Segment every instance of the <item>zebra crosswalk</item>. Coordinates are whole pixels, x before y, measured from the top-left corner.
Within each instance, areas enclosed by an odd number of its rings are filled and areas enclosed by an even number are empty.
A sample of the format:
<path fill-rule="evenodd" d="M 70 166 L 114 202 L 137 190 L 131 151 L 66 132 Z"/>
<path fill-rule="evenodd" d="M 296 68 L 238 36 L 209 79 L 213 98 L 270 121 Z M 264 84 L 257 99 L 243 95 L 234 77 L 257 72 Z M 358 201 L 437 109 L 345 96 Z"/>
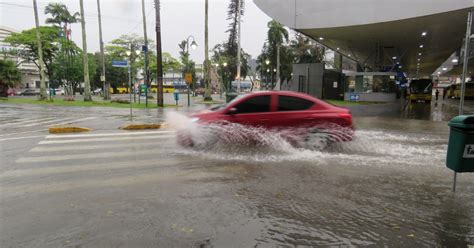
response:
<path fill-rule="evenodd" d="M 113 174 L 117 173 L 125 180 L 145 176 L 144 174 L 151 173 L 159 174 L 157 168 L 172 167 L 180 158 L 174 154 L 176 148 L 174 131 L 159 130 L 158 131 L 128 132 L 124 131 L 109 133 L 97 133 L 62 135 L 47 135 L 28 151 L 15 160 L 15 166 L 10 169 L 0 173 L 0 186 L 6 195 L 15 194 L 17 190 L 26 188 L 30 191 L 47 191 L 53 188 L 57 189 L 54 185 L 61 185 L 82 187 L 78 181 L 87 179 L 90 187 L 103 184 L 102 180 L 109 180 Z M 128 171 L 124 175 L 123 171 Z"/>
<path fill-rule="evenodd" d="M 96 119 L 97 117 L 90 116 L 88 117 L 64 117 L 50 116 L 46 117 L 42 116 L 35 117 L 29 116 L 24 116 L 24 117 L 0 121 L 0 128 L 26 128 L 35 127 L 48 126 L 65 125 L 69 124 L 82 122 L 84 121 Z"/>

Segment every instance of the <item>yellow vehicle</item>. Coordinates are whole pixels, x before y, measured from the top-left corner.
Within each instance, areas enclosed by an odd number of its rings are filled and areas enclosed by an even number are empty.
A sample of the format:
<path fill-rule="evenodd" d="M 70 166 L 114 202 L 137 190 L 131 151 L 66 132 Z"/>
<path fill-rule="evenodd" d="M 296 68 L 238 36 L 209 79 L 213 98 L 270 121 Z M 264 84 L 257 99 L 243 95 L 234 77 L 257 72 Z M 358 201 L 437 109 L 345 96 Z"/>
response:
<path fill-rule="evenodd" d="M 409 98 L 410 102 L 424 101 L 426 103 L 430 103 L 432 99 L 432 89 L 433 85 L 431 79 L 416 79 L 418 80 L 413 80 L 410 82 L 409 91 Z"/>
<path fill-rule="evenodd" d="M 173 85 L 163 85 L 163 93 L 171 93 L 175 92 L 175 89 Z M 155 84 L 151 84 L 151 92 L 156 93 L 157 93 L 157 85 Z"/>
<path fill-rule="evenodd" d="M 109 88 L 109 92 L 112 94 L 125 94 L 129 93 L 129 88 L 127 87 L 121 86 L 116 88 L 116 92 L 112 87 Z"/>
<path fill-rule="evenodd" d="M 451 85 L 451 91 L 449 92 L 452 92 L 450 96 L 449 94 L 448 97 L 453 98 L 460 98 L 461 96 L 461 89 L 462 85 L 460 84 L 455 84 Z M 465 98 L 474 98 L 474 82 L 468 82 L 464 85 L 466 86 L 465 91 Z"/>

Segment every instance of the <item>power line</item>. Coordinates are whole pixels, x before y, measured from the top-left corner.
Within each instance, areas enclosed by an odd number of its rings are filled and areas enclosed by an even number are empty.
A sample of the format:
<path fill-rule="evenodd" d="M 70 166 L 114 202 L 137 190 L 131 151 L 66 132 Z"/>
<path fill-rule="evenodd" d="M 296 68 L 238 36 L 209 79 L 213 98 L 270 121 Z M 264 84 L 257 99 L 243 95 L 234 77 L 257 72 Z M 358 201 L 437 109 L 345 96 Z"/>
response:
<path fill-rule="evenodd" d="M 19 4 L 13 3 L 0 2 L 0 5 L 14 6 L 15 7 L 26 8 L 33 9 L 33 7 L 32 6 Z M 136 20 L 123 18 L 114 16 L 103 15 L 101 16 L 110 19 L 115 19 L 129 22 L 133 21 L 137 21 Z M 85 14 L 85 16 L 90 17 L 97 17 L 98 13 L 93 13 L 89 14 Z M 45 8 L 43 7 L 44 8 L 39 7 L 39 9 L 41 9 L 44 11 Z"/>

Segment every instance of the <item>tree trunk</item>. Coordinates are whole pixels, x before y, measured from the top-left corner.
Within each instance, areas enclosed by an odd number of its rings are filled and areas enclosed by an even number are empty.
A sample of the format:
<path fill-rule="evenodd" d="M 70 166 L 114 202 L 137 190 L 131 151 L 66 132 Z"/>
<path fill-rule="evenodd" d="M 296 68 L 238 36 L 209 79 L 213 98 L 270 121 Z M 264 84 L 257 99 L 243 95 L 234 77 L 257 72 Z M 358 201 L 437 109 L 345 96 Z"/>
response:
<path fill-rule="evenodd" d="M 162 56 L 161 35 L 160 11 L 160 0 L 155 0 L 155 4 L 156 24 L 156 39 L 157 61 L 157 103 L 158 107 L 164 107 L 163 94 L 163 75 Z"/>
<path fill-rule="evenodd" d="M 43 57 L 42 47 L 40 30 L 39 29 L 39 21 L 38 17 L 37 4 L 36 0 L 33 0 L 34 10 L 36 29 L 36 37 L 38 45 L 38 51 L 40 75 L 40 94 L 39 99 L 42 100 L 46 100 L 47 98 L 44 67 L 45 67 Z"/>
<path fill-rule="evenodd" d="M 83 54 L 83 60 L 84 80 L 84 101 L 92 101 L 90 88 L 89 73 L 88 63 L 87 44 L 86 36 L 85 19 L 83 3 L 83 0 L 80 0 L 81 23 L 82 31 Z"/>
<path fill-rule="evenodd" d="M 104 49 L 104 45 L 102 35 L 102 26 L 101 17 L 100 0 L 97 0 L 98 14 L 99 31 L 100 49 L 100 59 L 102 70 L 101 77 L 100 79 L 103 83 L 103 96 L 104 100 L 110 100 L 109 86 L 106 82 L 105 71 L 105 62 Z"/>
<path fill-rule="evenodd" d="M 205 0 L 205 51 L 204 72 L 204 79 L 206 90 L 205 88 L 204 100 L 207 101 L 212 101 L 211 90 L 210 84 L 211 84 L 210 72 L 210 68 L 208 50 L 208 4 L 208 0 Z"/>

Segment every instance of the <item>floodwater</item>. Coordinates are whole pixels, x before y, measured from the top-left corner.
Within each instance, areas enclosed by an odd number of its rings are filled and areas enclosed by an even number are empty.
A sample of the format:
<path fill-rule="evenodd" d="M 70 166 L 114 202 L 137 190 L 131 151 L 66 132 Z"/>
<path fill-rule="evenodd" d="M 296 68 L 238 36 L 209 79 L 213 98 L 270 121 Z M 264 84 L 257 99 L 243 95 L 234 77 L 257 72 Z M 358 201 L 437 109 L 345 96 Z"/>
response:
<path fill-rule="evenodd" d="M 194 160 L 200 165 L 202 160 L 211 162 L 204 167 L 207 172 L 217 172 L 230 175 L 235 197 L 245 210 L 244 224 L 235 228 L 232 239 L 225 235 L 217 235 L 209 242 L 223 248 L 234 242 L 237 235 L 242 246 L 281 246 L 352 247 L 364 246 L 413 247 L 467 247 L 474 244 L 474 193 L 473 176 L 468 174 L 459 175 L 458 192 L 451 193 L 452 172 L 444 166 L 449 132 L 446 122 L 386 117 L 355 117 L 357 130 L 353 141 L 312 149 L 295 147 L 284 139 L 281 134 L 234 125 L 203 127 L 176 113 L 170 113 L 166 119 L 178 129 L 185 127 L 187 131 L 191 130 L 192 136 L 204 144 L 206 148 L 183 149 L 178 154 Z M 449 112 L 440 117 L 435 114 L 420 114 L 424 118 L 451 118 Z M 227 139 L 221 133 L 232 133 L 233 140 L 227 143 L 215 138 Z M 250 146 L 243 141 L 250 137 L 257 137 L 258 143 Z M 244 145 L 234 145 L 240 138 Z M 410 115 L 410 109 L 400 115 Z M 412 108 L 425 108 L 423 104 Z"/>
<path fill-rule="evenodd" d="M 445 160 L 449 130 L 446 122 L 457 113 L 455 102 L 445 101 L 429 106 L 420 103 L 408 106 L 397 104 L 357 106 L 351 107 L 356 128 L 354 141 L 329 145 L 318 140 L 321 136 L 310 137 L 315 146 L 307 147 L 288 142 L 286 133 L 239 127 L 234 125 L 201 127 L 177 110 L 136 110 L 137 122 L 167 120 L 171 125 L 169 130 L 127 132 L 116 129 L 127 121 L 128 109 L 68 108 L 45 106 L 1 106 L 6 122 L 11 115 L 19 125 L 1 126 L 3 140 L 0 146 L 0 247 L 9 247 L 461 247 L 472 248 L 474 241 L 474 174 L 458 174 L 457 193 L 451 192 L 453 172 L 445 167 Z M 45 134 L 43 127 L 52 123 L 74 121 L 95 130 L 87 134 L 56 136 Z M 202 144 L 192 149 L 177 145 L 174 130 L 186 129 Z M 71 116 L 71 110 L 76 110 L 75 120 L 58 120 Z M 473 111 L 471 101 L 467 111 Z M 37 124 L 30 119 L 38 117 Z"/>

